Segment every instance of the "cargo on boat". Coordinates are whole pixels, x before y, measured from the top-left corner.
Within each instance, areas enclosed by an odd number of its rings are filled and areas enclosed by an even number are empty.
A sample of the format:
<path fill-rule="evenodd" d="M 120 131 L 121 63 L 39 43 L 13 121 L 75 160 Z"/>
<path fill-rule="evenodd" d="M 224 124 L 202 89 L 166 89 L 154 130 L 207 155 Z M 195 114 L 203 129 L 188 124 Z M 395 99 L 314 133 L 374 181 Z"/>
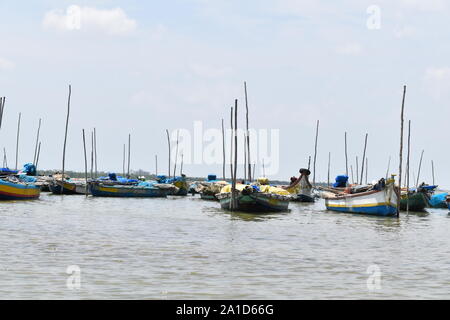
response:
<path fill-rule="evenodd" d="M 234 210 L 239 211 L 257 213 L 271 212 L 284 211 L 288 211 L 289 201 L 293 199 L 288 192 L 280 188 L 263 185 L 264 186 L 236 184 L 236 206 Z M 227 210 L 231 209 L 232 193 L 232 189 L 230 184 L 222 188 L 221 192 L 216 195 L 220 202 L 221 208 Z"/>

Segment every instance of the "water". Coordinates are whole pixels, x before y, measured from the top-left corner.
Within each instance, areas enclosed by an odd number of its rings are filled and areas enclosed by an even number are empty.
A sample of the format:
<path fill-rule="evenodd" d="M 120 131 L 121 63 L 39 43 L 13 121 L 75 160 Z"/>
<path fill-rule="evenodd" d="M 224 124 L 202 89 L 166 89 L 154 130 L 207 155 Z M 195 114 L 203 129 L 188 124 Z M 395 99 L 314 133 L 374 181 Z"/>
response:
<path fill-rule="evenodd" d="M 39 201 L 0 203 L 0 299 L 319 299 L 450 299 L 450 216 L 445 209 L 429 209 L 431 213 L 402 215 L 400 219 L 341 214 L 326 211 L 322 201 L 312 204 L 290 203 L 291 212 L 258 216 L 247 214 L 231 214 L 221 210 L 218 203 L 205 201 L 192 197 L 160 199 L 123 199 L 52 195 L 43 193 Z M 80 288 L 68 289 L 74 277 L 65 272 L 69 266 L 78 266 L 80 270 Z M 367 274 L 368 267 L 371 272 L 379 270 L 380 274 Z M 368 281 L 375 276 L 381 283 Z"/>

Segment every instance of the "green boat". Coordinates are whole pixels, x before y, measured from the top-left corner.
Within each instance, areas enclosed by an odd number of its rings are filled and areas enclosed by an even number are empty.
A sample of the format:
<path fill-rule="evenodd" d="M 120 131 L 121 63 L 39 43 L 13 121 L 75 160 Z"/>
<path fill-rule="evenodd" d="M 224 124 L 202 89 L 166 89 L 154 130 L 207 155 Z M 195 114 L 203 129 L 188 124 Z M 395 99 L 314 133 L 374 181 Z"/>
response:
<path fill-rule="evenodd" d="M 407 199 L 406 193 L 401 195 L 400 208 L 403 212 L 407 210 L 407 203 L 409 208 L 409 211 L 417 211 L 415 212 L 425 211 L 425 207 L 429 207 L 429 199 L 426 193 L 422 192 L 410 192 Z"/>

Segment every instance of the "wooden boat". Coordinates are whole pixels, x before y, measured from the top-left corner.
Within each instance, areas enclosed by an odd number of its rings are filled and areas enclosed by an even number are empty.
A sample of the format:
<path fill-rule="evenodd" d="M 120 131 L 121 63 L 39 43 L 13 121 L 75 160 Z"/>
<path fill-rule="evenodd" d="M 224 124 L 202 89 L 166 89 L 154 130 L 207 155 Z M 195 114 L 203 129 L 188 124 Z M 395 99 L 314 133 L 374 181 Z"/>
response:
<path fill-rule="evenodd" d="M 208 194 L 201 192 L 200 194 L 200 198 L 204 200 L 213 201 L 218 201 L 218 199 L 215 194 Z"/>
<path fill-rule="evenodd" d="M 89 188 L 92 196 L 99 197 L 165 197 L 170 194 L 176 193 L 178 188 L 173 185 L 168 184 L 136 185 L 106 185 L 100 182 L 96 181 L 89 182 Z"/>
<path fill-rule="evenodd" d="M 450 195 L 447 195 L 446 199 L 449 210 L 450 210 Z"/>
<path fill-rule="evenodd" d="M 8 178 L 0 179 L 0 200 L 27 200 L 38 199 L 40 195 L 40 188 L 31 182 L 23 182 L 16 178 L 10 177 Z"/>
<path fill-rule="evenodd" d="M 424 211 L 426 207 L 429 207 L 429 199 L 426 193 L 420 191 L 410 192 L 408 196 L 406 194 L 406 190 L 401 196 L 400 205 L 400 209 L 403 211 L 407 211 L 405 210 L 409 209 L 409 211 L 415 211 L 417 212 Z"/>
<path fill-rule="evenodd" d="M 365 214 L 385 216 L 395 215 L 397 211 L 398 188 L 395 188 L 393 178 L 386 185 L 383 178 L 379 183 L 372 187 L 372 190 L 351 194 L 343 194 L 345 193 L 336 194 L 329 192 L 323 193 L 322 196 L 325 200 L 325 205 L 328 210 L 341 212 Z"/>
<path fill-rule="evenodd" d="M 156 181 L 160 184 L 165 184 L 172 185 L 176 187 L 176 189 L 172 191 L 173 192 L 168 195 L 179 196 L 185 196 L 188 194 L 189 190 L 189 186 L 187 182 L 186 177 L 183 173 L 181 176 L 179 176 L 172 178 L 167 178 L 167 177 L 163 175 L 157 176 Z"/>
<path fill-rule="evenodd" d="M 83 181 L 75 180 L 65 180 L 67 181 L 57 180 L 55 179 L 50 182 L 49 187 L 50 191 L 54 194 L 63 194 L 68 195 L 81 194 L 85 194 L 86 192 L 86 184 L 84 180 Z"/>
<path fill-rule="evenodd" d="M 249 185 L 238 185 L 236 187 L 236 211 L 251 212 L 256 213 L 287 211 L 288 210 L 289 202 L 292 198 L 287 191 L 282 189 L 268 186 L 260 186 L 264 188 L 259 189 Z M 229 210 L 231 209 L 231 202 L 232 198 L 231 187 L 232 186 L 228 185 L 221 189 L 221 193 L 215 194 L 219 201 L 222 209 Z"/>
<path fill-rule="evenodd" d="M 216 194 L 220 193 L 221 189 L 229 183 L 225 181 L 209 180 L 211 181 L 205 181 L 199 184 L 197 188 L 198 192 L 200 195 L 201 199 L 208 200 L 219 201 L 219 200 L 216 196 Z"/>
<path fill-rule="evenodd" d="M 296 194 L 298 195 L 294 196 L 292 201 L 301 202 L 315 202 L 315 198 L 312 196 L 304 194 Z"/>

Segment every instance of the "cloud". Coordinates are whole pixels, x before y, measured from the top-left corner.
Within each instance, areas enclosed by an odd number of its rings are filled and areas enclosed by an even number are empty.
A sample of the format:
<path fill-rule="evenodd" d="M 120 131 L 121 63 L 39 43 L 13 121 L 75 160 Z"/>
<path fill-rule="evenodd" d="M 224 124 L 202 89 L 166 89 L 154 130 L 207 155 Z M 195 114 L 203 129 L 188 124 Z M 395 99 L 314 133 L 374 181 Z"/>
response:
<path fill-rule="evenodd" d="M 5 58 L 0 57 L 0 70 L 9 70 L 14 68 L 15 66 L 15 64 L 11 61 Z"/>
<path fill-rule="evenodd" d="M 81 7 L 74 5 L 70 5 L 64 13 L 62 10 L 52 10 L 46 13 L 43 20 L 43 24 L 44 28 L 60 31 L 87 31 L 102 32 L 111 35 L 123 35 L 128 34 L 136 29 L 137 24 L 135 20 L 129 18 L 121 8 L 107 9 L 102 10 L 91 7 Z"/>
<path fill-rule="evenodd" d="M 429 67 L 425 72 L 425 84 L 428 91 L 432 96 L 434 98 L 438 100 L 443 96 L 450 92 L 450 67 L 443 67 L 439 68 L 433 67 Z"/>
<path fill-rule="evenodd" d="M 359 44 L 355 43 L 350 43 L 336 48 L 336 52 L 343 55 L 358 55 L 362 53 L 362 48 Z"/>
<path fill-rule="evenodd" d="M 443 10 L 447 8 L 447 5 L 445 0 L 425 0 L 427 1 L 421 0 L 401 0 L 400 3 L 403 7 L 414 9 L 422 11 L 439 11 Z"/>
<path fill-rule="evenodd" d="M 414 36 L 417 34 L 417 30 L 414 27 L 410 26 L 403 26 L 395 29 L 394 32 L 395 37 L 399 38 L 410 37 Z"/>

